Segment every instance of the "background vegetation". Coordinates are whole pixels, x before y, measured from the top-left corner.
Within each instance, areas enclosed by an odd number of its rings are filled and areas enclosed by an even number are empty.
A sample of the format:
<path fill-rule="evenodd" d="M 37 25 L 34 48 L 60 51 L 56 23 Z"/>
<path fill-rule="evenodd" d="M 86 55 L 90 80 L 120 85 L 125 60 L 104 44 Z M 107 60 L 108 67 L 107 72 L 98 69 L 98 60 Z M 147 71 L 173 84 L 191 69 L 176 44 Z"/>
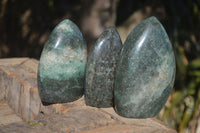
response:
<path fill-rule="evenodd" d="M 42 48 L 50 33 L 55 26 L 57 24 L 62 20 L 68 18 L 75 22 L 80 28 L 88 45 L 88 50 L 89 52 L 98 36 L 102 33 L 105 28 L 109 26 L 116 26 L 123 42 L 131 30 L 142 20 L 150 16 L 156 16 L 164 26 L 168 34 L 173 45 L 176 57 L 177 69 L 174 91 L 163 109 L 157 117 L 180 132 L 191 133 L 200 132 L 200 52 L 200 0 L 120 0 L 62 0 L 43 0 L 0 0 L 0 58 L 11 57 L 22 57 L 27 56 L 33 58 L 39 59 Z"/>

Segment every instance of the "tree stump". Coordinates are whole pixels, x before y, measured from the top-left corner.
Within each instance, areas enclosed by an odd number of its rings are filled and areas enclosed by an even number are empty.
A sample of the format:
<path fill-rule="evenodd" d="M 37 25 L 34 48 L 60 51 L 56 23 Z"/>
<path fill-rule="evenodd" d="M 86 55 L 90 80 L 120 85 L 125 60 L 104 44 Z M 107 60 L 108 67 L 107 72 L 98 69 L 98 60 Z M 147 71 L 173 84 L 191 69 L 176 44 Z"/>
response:
<path fill-rule="evenodd" d="M 84 97 L 76 101 L 70 103 L 60 104 L 56 104 L 48 106 L 43 106 L 40 99 L 38 92 L 37 85 L 37 73 L 38 61 L 34 59 L 26 58 L 13 58 L 9 59 L 0 59 L 0 132 L 16 132 L 25 133 L 30 132 L 34 133 L 49 132 L 64 132 L 69 133 L 73 132 L 90 133 L 102 133 L 100 132 L 107 133 L 113 132 L 126 133 L 166 133 L 176 133 L 176 131 L 172 129 L 160 121 L 155 118 L 139 119 L 130 119 L 121 117 L 114 112 L 113 108 L 96 108 L 85 105 Z"/>

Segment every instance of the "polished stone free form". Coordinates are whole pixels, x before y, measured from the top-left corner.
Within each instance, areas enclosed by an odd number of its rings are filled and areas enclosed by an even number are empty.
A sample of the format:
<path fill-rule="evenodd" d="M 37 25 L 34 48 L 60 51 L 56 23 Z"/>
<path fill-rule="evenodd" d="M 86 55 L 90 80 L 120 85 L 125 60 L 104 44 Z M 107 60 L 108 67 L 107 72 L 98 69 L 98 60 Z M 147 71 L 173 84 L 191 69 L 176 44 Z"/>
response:
<path fill-rule="evenodd" d="M 173 50 L 168 37 L 163 27 L 158 20 L 154 17 L 150 17 L 137 25 L 129 35 L 126 40 L 121 52 L 118 64 L 116 71 L 116 75 L 114 93 L 114 99 L 115 109 L 118 114 L 125 117 L 134 118 L 143 118 L 152 117 L 157 115 L 166 102 L 172 90 L 174 82 L 175 76 L 175 60 Z"/>
<path fill-rule="evenodd" d="M 64 20 L 58 24 L 52 32 L 45 45 L 41 55 L 38 70 L 38 88 L 41 100 L 42 100 L 43 104 L 49 104 L 58 103 L 71 102 L 80 98 L 83 94 L 83 89 L 85 74 L 85 70 L 87 58 L 86 44 L 78 27 L 74 23 L 69 20 Z"/>
<path fill-rule="evenodd" d="M 86 104 L 91 106 L 98 107 L 109 107 L 113 106 L 113 97 L 114 77 L 117 60 L 119 57 L 120 50 L 122 45 L 121 40 L 117 32 L 114 28 L 110 27 L 105 30 L 100 36 L 94 46 L 93 51 L 92 51 L 88 60 L 86 71 L 85 95 Z"/>

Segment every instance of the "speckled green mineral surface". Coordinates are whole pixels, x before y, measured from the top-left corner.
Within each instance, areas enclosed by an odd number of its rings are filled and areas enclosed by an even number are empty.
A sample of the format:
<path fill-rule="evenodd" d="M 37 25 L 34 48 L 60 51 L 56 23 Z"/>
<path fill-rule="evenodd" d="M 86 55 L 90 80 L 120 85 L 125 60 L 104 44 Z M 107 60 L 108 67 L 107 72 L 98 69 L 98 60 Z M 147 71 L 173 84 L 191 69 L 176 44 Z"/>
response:
<path fill-rule="evenodd" d="M 110 27 L 105 30 L 100 36 L 94 46 L 94 48 L 88 60 L 86 71 L 85 95 L 86 104 L 91 106 L 98 107 L 109 107 L 113 106 L 113 96 L 114 78 L 117 62 L 122 44 L 121 45 L 121 40 L 117 32 L 114 28 Z"/>
<path fill-rule="evenodd" d="M 175 62 L 174 53 L 168 37 L 163 27 L 158 20 L 154 17 L 150 17 L 137 25 L 129 35 L 126 40 L 121 52 L 116 71 L 116 75 L 114 91 L 114 99 L 115 109 L 118 114 L 125 117 L 134 118 L 143 118 L 152 117 L 157 115 L 166 102 L 172 90 L 174 82 L 175 76 Z"/>
<path fill-rule="evenodd" d="M 41 100 L 42 100 L 43 104 L 49 104 L 58 103 L 71 102 L 80 98 L 83 94 L 83 88 L 85 76 L 85 70 L 87 58 L 87 50 L 85 42 L 79 29 L 74 23 L 69 20 L 64 20 L 58 24 L 52 32 L 45 45 L 41 55 L 38 70 L 38 88 Z"/>

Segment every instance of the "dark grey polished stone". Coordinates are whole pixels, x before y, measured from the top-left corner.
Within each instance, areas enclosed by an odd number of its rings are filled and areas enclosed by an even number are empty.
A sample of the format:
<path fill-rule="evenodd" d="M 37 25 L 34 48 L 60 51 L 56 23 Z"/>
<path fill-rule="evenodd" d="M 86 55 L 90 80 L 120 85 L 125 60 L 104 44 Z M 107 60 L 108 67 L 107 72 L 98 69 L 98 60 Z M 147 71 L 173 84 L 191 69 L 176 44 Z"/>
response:
<path fill-rule="evenodd" d="M 85 76 L 85 70 L 87 58 L 86 44 L 78 27 L 74 23 L 69 20 L 64 20 L 55 27 L 47 41 L 42 52 L 40 59 L 38 70 L 38 88 L 41 100 L 43 104 L 49 105 L 48 104 L 58 103 L 71 102 L 79 98 L 83 95 L 83 88 Z"/>
<path fill-rule="evenodd" d="M 154 17 L 150 17 L 137 25 L 129 35 L 126 40 L 121 52 L 120 57 L 116 71 L 116 75 L 114 93 L 114 99 L 115 109 L 118 114 L 125 117 L 134 118 L 143 118 L 152 117 L 158 114 L 161 109 L 164 105 L 169 96 L 174 84 L 175 74 L 175 59 L 173 49 L 171 45 L 168 37 L 163 27 L 158 20 Z"/>
<path fill-rule="evenodd" d="M 117 60 L 118 59 L 121 47 L 121 40 L 117 32 L 114 28 L 107 28 L 100 36 L 94 46 L 94 48 L 88 60 L 86 71 L 85 95 L 86 104 L 91 106 L 98 107 L 108 107 L 113 106 L 113 95 L 114 77 Z"/>

